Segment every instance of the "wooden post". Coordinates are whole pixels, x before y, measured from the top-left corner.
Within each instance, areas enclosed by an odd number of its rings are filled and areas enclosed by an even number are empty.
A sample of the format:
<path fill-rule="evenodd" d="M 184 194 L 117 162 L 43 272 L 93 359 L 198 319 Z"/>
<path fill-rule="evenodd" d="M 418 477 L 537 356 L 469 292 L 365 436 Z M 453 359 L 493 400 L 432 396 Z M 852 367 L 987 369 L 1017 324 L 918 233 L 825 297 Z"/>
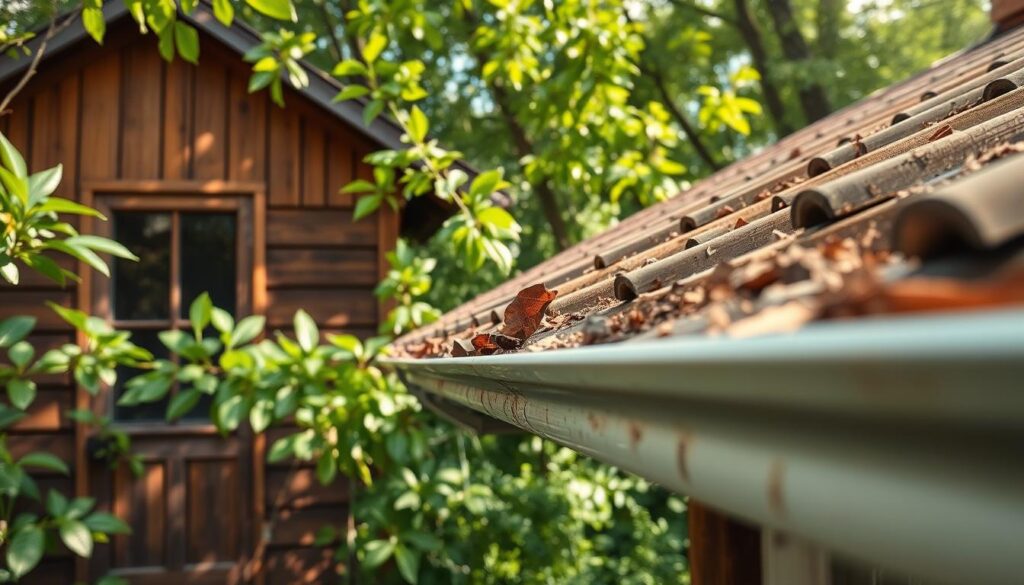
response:
<path fill-rule="evenodd" d="M 762 585 L 761 538 L 759 530 L 736 521 L 691 499 L 688 504 L 689 540 L 689 560 L 692 585 Z"/>

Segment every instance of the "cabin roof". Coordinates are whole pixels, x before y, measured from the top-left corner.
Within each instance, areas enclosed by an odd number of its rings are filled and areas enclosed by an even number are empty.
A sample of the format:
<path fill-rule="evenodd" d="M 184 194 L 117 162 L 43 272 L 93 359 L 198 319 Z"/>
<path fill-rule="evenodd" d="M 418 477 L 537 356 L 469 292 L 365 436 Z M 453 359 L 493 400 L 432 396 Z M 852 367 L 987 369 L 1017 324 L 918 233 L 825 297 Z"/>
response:
<path fill-rule="evenodd" d="M 650 207 L 449 312 L 436 323 L 409 334 L 398 342 L 399 354 L 408 357 L 468 356 L 515 351 L 538 351 L 669 336 L 750 336 L 798 329 L 809 322 L 853 316 L 969 308 L 1018 302 L 1024 298 L 1018 236 L 1024 233 L 1024 192 L 1013 188 L 1024 167 L 1019 140 L 1024 129 L 1024 30 L 1016 29 L 939 62 L 923 73 L 880 91 L 704 179 L 669 201 Z M 538 328 L 524 340 L 505 340 L 507 308 L 519 292 L 537 283 L 557 292 Z"/>
<path fill-rule="evenodd" d="M 304 88 L 291 88 L 307 98 L 320 108 L 348 124 L 353 129 L 383 148 L 400 150 L 408 146 L 401 141 L 402 129 L 387 115 L 377 116 L 369 126 L 363 122 L 363 112 L 367 102 L 364 97 L 337 102 L 333 99 L 343 87 L 339 81 L 320 69 L 305 61 L 299 61 L 309 76 L 309 85 Z M 190 14 L 179 13 L 179 17 L 197 28 L 201 34 L 208 35 L 240 56 L 261 43 L 260 33 L 237 18 L 230 27 L 225 27 L 216 19 L 208 2 L 202 0 Z M 70 25 L 56 33 L 49 43 L 41 60 L 47 61 L 59 58 L 82 42 L 92 42 L 80 19 L 76 19 Z M 17 59 L 7 59 L 0 61 L 0 85 L 22 73 L 30 66 L 30 58 Z M 101 8 L 109 31 L 115 23 L 132 18 L 128 10 L 122 2 L 108 2 Z M 457 161 L 454 166 L 464 171 L 471 177 L 476 176 L 479 172 L 463 161 Z M 510 203 L 506 195 L 497 193 L 494 199 L 496 205 L 506 206 Z M 28 45 L 33 51 L 39 46 L 41 34 Z"/>

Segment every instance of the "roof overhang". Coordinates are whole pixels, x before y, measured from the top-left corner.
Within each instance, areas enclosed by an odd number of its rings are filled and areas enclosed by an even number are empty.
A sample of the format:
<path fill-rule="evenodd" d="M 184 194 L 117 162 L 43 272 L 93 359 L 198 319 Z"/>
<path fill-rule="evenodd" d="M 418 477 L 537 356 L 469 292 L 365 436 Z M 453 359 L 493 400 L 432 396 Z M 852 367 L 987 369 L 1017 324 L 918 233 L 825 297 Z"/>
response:
<path fill-rule="evenodd" d="M 1024 539 L 1024 469 L 1020 466 L 1024 433 L 1024 310 L 814 324 L 794 334 L 747 339 L 675 338 L 544 352 L 463 358 L 386 360 L 414 391 L 449 405 L 445 410 L 479 413 L 568 446 L 755 523 L 799 535 L 835 551 L 942 582 L 1003 583 L 1015 581 L 1024 569 L 1024 557 L 1014 551 Z"/>

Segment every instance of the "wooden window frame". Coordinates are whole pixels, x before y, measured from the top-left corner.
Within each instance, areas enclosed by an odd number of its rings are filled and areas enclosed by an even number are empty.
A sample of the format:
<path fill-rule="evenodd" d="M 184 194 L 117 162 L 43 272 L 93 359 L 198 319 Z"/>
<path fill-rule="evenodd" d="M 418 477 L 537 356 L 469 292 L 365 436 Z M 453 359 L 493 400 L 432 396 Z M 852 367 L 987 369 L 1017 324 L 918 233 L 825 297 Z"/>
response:
<path fill-rule="evenodd" d="M 252 279 L 238 281 L 236 313 L 239 317 L 254 314 L 265 314 L 266 296 L 265 226 L 266 222 L 265 191 L 262 183 L 211 181 L 111 181 L 83 184 L 81 191 L 82 204 L 98 209 L 108 219 L 117 211 L 218 212 L 235 212 L 237 216 L 237 259 L 240 273 L 251 267 Z M 94 272 L 79 261 L 79 273 L 83 276 L 78 291 L 78 306 L 89 312 L 113 321 L 111 301 L 112 281 L 104 277 L 94 278 Z M 115 425 L 136 434 L 213 434 L 217 432 L 212 423 L 189 423 L 176 425 L 154 425 L 152 421 L 116 421 Z M 81 232 L 109 237 L 113 234 L 112 222 L 83 218 Z M 111 414 L 112 406 L 103 400 L 90 401 L 88 396 L 80 393 L 75 407 L 89 409 L 101 415 Z M 176 281 L 179 267 L 172 261 L 172 283 Z M 181 323 L 180 315 L 170 315 L 170 322 Z M 85 341 L 79 334 L 79 343 Z"/>

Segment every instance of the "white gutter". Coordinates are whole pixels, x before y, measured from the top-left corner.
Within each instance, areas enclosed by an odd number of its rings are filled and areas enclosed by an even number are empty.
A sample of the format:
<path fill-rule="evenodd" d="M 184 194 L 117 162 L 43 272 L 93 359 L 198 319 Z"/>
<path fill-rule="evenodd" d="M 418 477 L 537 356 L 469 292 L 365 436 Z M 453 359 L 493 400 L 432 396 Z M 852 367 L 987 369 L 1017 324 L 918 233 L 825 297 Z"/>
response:
<path fill-rule="evenodd" d="M 817 324 L 796 334 L 743 340 L 681 338 L 526 354 L 431 360 L 387 360 L 411 386 L 556 441 L 756 523 L 799 535 L 833 550 L 940 582 L 1015 583 L 1024 571 L 1024 310 L 957 315 Z"/>

